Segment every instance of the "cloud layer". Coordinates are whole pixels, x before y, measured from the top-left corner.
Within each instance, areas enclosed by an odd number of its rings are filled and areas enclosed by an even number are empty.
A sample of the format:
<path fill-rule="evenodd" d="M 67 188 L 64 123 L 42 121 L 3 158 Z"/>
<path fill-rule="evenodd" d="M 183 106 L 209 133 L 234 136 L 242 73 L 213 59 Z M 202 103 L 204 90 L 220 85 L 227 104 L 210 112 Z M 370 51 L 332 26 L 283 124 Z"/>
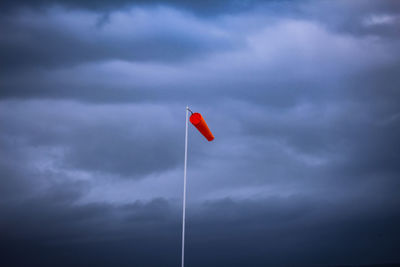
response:
<path fill-rule="evenodd" d="M 0 212 L 0 247 L 9 266 L 25 266 L 27 262 L 40 266 L 176 266 L 180 259 L 180 231 L 185 109 L 187 104 L 204 115 L 216 138 L 209 144 L 191 127 L 189 140 L 187 264 L 191 266 L 235 266 L 361 264 L 398 262 L 399 223 L 398 204 L 400 145 L 399 41 L 400 9 L 395 1 L 364 2 L 262 1 L 221 1 L 216 5 L 206 2 L 157 1 L 144 3 L 135 1 L 99 2 L 73 1 L 4 2 L 0 18 L 0 56 L 1 60 L 0 89 Z"/>

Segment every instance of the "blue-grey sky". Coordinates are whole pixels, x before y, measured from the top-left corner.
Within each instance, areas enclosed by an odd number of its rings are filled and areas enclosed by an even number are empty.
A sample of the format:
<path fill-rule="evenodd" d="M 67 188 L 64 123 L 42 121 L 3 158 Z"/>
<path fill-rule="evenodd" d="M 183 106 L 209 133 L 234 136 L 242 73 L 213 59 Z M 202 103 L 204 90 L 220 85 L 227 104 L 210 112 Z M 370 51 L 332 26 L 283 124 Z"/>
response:
<path fill-rule="evenodd" d="M 185 115 L 186 105 L 203 114 L 216 139 L 209 144 L 192 126 L 189 132 L 188 191 L 186 266 L 317 266 L 400 262 L 400 163 L 400 5 L 396 0 L 355 1 L 199 1 L 72 0 L 10 1 L 0 2 L 0 256 L 7 266 L 178 266 L 180 262 L 181 203 L 182 199 Z"/>

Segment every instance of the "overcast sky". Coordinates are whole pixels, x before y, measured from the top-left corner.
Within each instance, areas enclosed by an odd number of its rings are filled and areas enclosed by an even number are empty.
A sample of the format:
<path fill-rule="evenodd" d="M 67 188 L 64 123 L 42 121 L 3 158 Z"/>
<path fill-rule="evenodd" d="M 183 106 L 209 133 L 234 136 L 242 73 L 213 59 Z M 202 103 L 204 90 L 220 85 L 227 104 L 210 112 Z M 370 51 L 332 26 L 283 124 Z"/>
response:
<path fill-rule="evenodd" d="M 7 266 L 179 266 L 180 260 L 185 114 L 186 105 L 203 114 L 215 137 L 209 144 L 193 126 L 189 128 L 188 187 L 186 266 L 286 266 L 389 263 L 400 262 L 400 5 L 397 0 L 353 1 L 231 1 L 57 0 L 26 1 L 4 0 L 0 4 L 0 254 Z"/>

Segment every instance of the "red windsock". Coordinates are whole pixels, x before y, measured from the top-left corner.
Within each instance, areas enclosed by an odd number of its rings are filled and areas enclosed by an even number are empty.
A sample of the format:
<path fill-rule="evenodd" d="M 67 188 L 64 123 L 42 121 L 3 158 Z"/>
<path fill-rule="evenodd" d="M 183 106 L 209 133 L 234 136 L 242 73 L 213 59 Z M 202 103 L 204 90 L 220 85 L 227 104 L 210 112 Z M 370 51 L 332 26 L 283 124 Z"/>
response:
<path fill-rule="evenodd" d="M 190 121 L 200 132 L 208 141 L 212 141 L 214 138 L 214 137 L 207 125 L 205 121 L 200 113 L 193 113 L 190 117 Z"/>

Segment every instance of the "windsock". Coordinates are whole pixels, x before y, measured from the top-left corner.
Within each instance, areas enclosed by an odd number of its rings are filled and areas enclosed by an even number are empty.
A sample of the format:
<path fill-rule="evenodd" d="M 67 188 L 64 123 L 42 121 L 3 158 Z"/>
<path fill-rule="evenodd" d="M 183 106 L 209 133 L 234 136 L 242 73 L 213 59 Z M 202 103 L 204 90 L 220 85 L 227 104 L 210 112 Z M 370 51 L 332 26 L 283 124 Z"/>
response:
<path fill-rule="evenodd" d="M 214 137 L 207 125 L 204 119 L 200 113 L 193 113 L 190 117 L 190 121 L 200 132 L 208 141 L 212 141 L 214 138 Z"/>

